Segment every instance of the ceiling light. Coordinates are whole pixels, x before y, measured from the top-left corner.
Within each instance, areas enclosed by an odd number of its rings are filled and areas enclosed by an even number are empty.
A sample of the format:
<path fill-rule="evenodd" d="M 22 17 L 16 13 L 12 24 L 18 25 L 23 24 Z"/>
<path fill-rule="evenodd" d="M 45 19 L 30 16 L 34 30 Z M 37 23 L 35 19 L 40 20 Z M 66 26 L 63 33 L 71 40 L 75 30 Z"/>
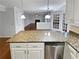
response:
<path fill-rule="evenodd" d="M 45 19 L 50 19 L 52 17 L 49 15 L 45 15 Z"/>
<path fill-rule="evenodd" d="M 49 7 L 49 0 L 47 2 L 47 15 L 45 15 L 45 19 L 50 19 L 52 17 L 48 14 L 50 14 Z"/>
<path fill-rule="evenodd" d="M 26 17 L 23 15 L 22 14 L 21 19 L 25 19 Z"/>

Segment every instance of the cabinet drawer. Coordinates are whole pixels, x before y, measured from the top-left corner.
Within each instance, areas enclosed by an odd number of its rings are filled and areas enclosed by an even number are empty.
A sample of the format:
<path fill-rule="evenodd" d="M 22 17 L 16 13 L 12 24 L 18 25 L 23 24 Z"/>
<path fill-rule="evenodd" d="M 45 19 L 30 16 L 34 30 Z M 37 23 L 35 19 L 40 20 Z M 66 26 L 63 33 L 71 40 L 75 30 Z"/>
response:
<path fill-rule="evenodd" d="M 27 46 L 27 44 L 25 43 L 10 43 L 10 47 L 13 48 L 26 48 Z"/>
<path fill-rule="evenodd" d="M 28 48 L 44 48 L 44 43 L 28 43 Z"/>

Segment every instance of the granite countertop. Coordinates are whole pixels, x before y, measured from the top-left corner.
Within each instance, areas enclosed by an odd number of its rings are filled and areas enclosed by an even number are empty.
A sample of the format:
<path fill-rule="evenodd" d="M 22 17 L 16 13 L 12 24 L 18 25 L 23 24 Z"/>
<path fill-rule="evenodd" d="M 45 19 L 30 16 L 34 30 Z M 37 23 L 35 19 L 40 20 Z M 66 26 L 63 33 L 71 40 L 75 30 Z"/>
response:
<path fill-rule="evenodd" d="M 72 46 L 78 53 L 79 51 L 79 34 L 78 34 L 71 32 L 70 33 L 68 37 L 67 36 L 68 40 L 66 42 Z"/>
<path fill-rule="evenodd" d="M 65 42 L 66 40 L 64 36 L 61 32 L 55 31 L 49 31 L 51 30 L 45 31 L 38 30 L 34 31 L 35 30 L 31 31 L 22 31 L 15 35 L 10 39 L 6 42 Z"/>
<path fill-rule="evenodd" d="M 65 42 L 71 45 L 75 50 L 79 52 L 79 35 L 78 35 L 74 33 L 70 32 L 66 38 L 62 32 L 54 31 L 43 31 L 35 30 L 37 31 L 32 30 L 34 31 L 22 31 L 18 33 L 8 40 L 7 41 L 7 42 L 12 43 L 22 43 L 26 42 L 24 43 L 38 42 Z"/>

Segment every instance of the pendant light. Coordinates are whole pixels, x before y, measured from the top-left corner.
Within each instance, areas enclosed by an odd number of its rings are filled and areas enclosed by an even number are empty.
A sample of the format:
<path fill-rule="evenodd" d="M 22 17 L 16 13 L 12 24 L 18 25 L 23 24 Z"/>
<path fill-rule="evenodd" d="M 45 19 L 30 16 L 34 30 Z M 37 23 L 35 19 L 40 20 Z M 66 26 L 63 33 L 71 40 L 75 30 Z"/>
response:
<path fill-rule="evenodd" d="M 25 15 L 21 15 L 21 19 L 25 19 L 26 18 Z"/>
<path fill-rule="evenodd" d="M 24 11 L 22 15 L 21 14 L 21 19 L 25 19 L 26 18 L 24 14 Z M 21 7 L 23 10 L 23 0 L 21 0 L 22 4 L 21 2 L 22 5 Z"/>
<path fill-rule="evenodd" d="M 47 0 L 47 15 L 45 15 L 45 19 L 50 19 L 51 18 L 49 10 L 49 0 Z"/>

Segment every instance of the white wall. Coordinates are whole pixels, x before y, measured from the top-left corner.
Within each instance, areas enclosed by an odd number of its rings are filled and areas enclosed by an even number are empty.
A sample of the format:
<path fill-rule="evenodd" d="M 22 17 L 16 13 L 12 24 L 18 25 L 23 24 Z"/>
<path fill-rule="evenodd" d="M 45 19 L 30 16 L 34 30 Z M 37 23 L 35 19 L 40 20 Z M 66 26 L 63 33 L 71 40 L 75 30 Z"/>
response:
<path fill-rule="evenodd" d="M 8 36 L 12 36 L 17 33 L 15 32 L 18 31 L 18 32 L 22 30 L 23 28 L 24 30 L 24 24 L 22 18 L 21 20 L 21 16 L 20 12 L 18 14 L 16 10 L 14 13 L 14 9 L 16 8 L 6 8 L 6 11 L 5 12 L 1 12 L 0 15 L 0 36 L 5 36 L 3 37 Z M 21 10 L 17 10 L 19 11 Z M 16 12 L 16 13 L 15 14 L 15 12 Z M 15 18 L 15 16 L 16 16 L 16 17 Z"/>
<path fill-rule="evenodd" d="M 1 22 L 2 22 L 1 26 L 2 32 L 1 30 L 2 34 L 1 32 L 0 36 L 10 36 L 14 35 L 15 31 L 14 30 L 15 26 L 14 28 L 14 17 L 12 16 L 14 16 L 13 12 L 13 8 L 7 8 L 7 10 L 6 11 L 1 13 Z"/>
<path fill-rule="evenodd" d="M 26 26 L 31 23 L 35 23 L 35 19 L 39 19 L 42 23 L 44 20 L 44 16 L 42 15 L 28 15 L 30 14 L 26 15 L 25 14 L 26 18 L 24 21 L 24 26 Z"/>
<path fill-rule="evenodd" d="M 4 18 L 4 22 L 3 20 L 5 27 L 4 25 L 5 29 L 4 27 L 5 31 L 4 29 L 5 32 L 4 35 L 9 36 L 15 34 L 15 32 L 14 27 L 15 29 L 14 22 L 14 13 L 13 15 L 14 11 L 13 13 L 13 8 L 9 9 L 11 8 L 7 9 L 7 11 Z"/>
<path fill-rule="evenodd" d="M 0 37 L 2 33 L 2 22 L 1 11 L 0 13 Z"/>
<path fill-rule="evenodd" d="M 0 11 L 4 11 L 2 12 L 6 11 L 6 7 L 2 5 L 0 5 Z"/>
<path fill-rule="evenodd" d="M 21 17 L 23 14 L 23 10 L 19 8 L 15 7 L 14 8 L 14 16 L 15 20 L 14 18 L 15 24 L 15 29 L 17 34 L 19 31 L 24 31 L 24 19 L 21 18 Z"/>

